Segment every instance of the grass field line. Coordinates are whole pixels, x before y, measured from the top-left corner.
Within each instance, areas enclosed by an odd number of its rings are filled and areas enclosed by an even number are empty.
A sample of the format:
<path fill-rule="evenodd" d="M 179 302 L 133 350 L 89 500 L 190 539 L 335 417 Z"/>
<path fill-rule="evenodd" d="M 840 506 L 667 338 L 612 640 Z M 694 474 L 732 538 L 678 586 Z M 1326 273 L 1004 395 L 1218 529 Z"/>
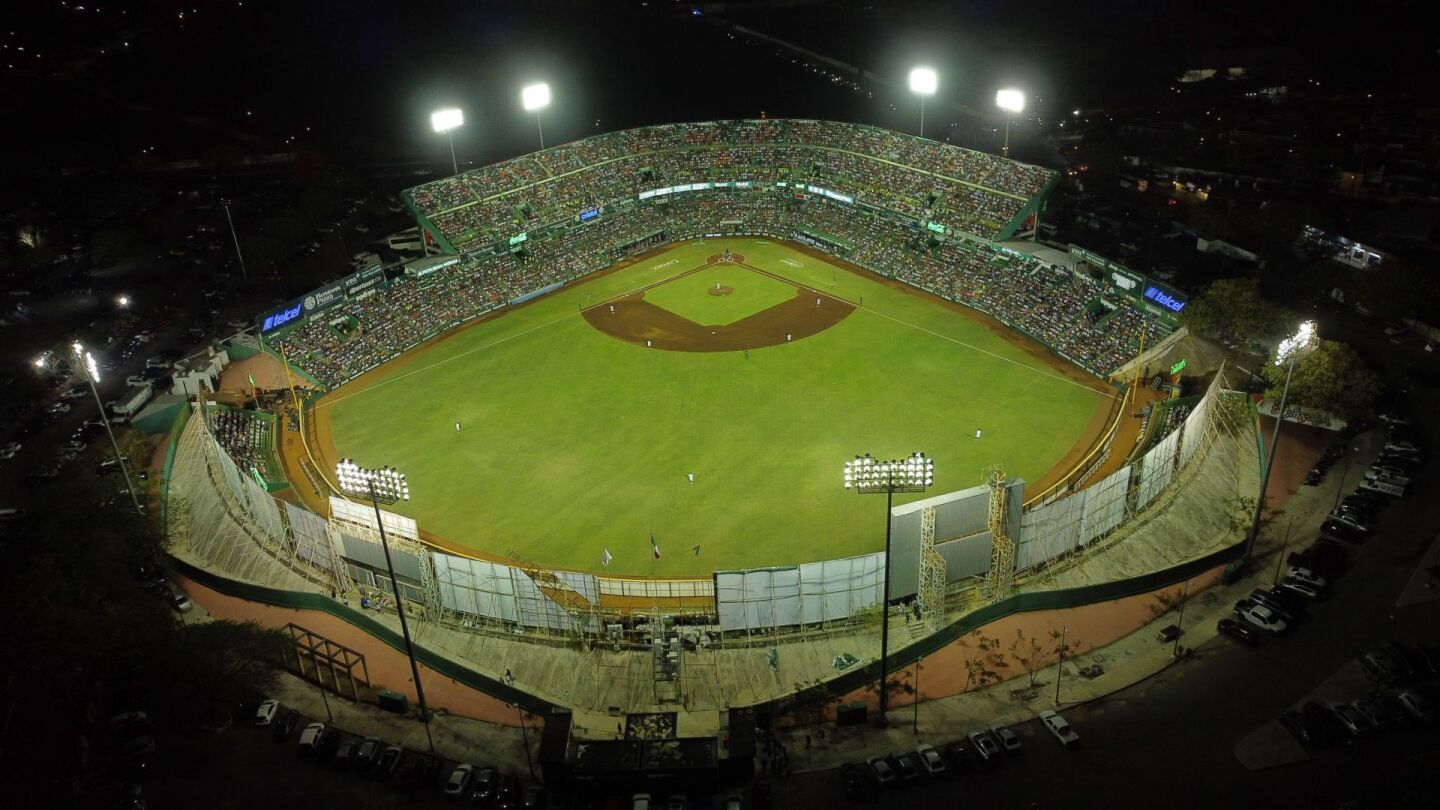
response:
<path fill-rule="evenodd" d="M 977 352 L 1039 374 L 1092 392 L 1100 396 L 1112 399 L 1117 399 L 1116 395 L 1096 390 L 1092 387 L 1068 378 L 998 354 L 960 340 L 886 314 L 871 308 L 861 307 L 860 311 L 872 314 L 902 325 L 959 345 Z"/>

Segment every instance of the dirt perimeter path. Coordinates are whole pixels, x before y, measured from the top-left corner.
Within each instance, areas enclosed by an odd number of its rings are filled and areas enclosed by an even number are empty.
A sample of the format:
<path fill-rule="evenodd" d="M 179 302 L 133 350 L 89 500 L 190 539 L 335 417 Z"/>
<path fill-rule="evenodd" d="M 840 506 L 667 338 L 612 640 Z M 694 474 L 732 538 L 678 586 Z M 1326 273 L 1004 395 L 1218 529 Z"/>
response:
<path fill-rule="evenodd" d="M 799 325 L 791 325 L 792 341 L 824 330 L 857 311 L 854 303 L 762 269 L 743 264 L 748 269 L 792 285 L 799 290 L 796 298 L 728 326 L 733 330 L 747 324 L 752 331 L 738 331 L 725 339 L 735 345 L 698 348 L 701 337 L 718 342 L 723 327 L 698 327 L 692 322 L 643 300 L 643 290 L 615 299 L 617 314 L 626 309 L 638 324 L 648 318 L 656 330 L 672 319 L 674 345 L 662 346 L 654 335 L 632 334 L 641 328 L 633 325 L 622 335 L 596 324 L 595 317 L 610 315 L 606 301 L 579 312 L 597 330 L 642 346 L 647 339 L 657 342 L 654 347 L 674 351 L 737 351 L 785 342 L 782 323 L 768 320 L 771 312 L 789 313 L 797 322 L 814 317 L 807 333 Z M 1133 438 L 1140 422 L 1129 413 L 1116 413 L 1120 394 L 1108 384 L 1060 358 L 1043 345 L 1015 331 L 989 315 L 878 274 L 844 260 L 787 240 L 774 240 L 792 250 L 840 268 L 907 295 L 916 296 L 956 314 L 971 319 L 1039 361 L 1049 371 L 1102 395 L 1089 421 L 1069 451 L 1038 481 L 1027 482 L 1027 490 L 1038 492 L 1060 480 L 1097 445 L 1114 419 L 1133 421 L 1133 426 L 1122 423 L 1121 434 Z M 506 307 L 430 339 L 401 356 L 325 394 L 312 410 L 306 424 L 315 461 L 321 469 L 331 469 L 338 458 L 327 406 L 351 391 L 367 388 L 423 357 L 427 350 L 463 331 L 479 326 L 531 302 L 514 307 Z M 421 529 L 421 540 L 441 551 L 472 559 L 506 562 L 504 554 L 459 543 Z M 614 273 L 689 243 L 677 242 L 661 246 L 570 283 L 563 289 Z M 328 496 L 313 489 L 302 475 L 293 489 L 307 507 L 319 515 L 329 515 Z M 297 433 L 288 433 L 279 448 L 286 474 L 299 472 L 299 456 L 305 454 Z M 754 343 L 765 330 L 781 339 Z M 685 336 L 696 327 L 716 334 Z M 819 309 L 813 305 L 816 295 L 825 299 Z M 707 264 L 687 272 L 699 272 Z M 825 324 L 820 317 L 835 319 Z"/>

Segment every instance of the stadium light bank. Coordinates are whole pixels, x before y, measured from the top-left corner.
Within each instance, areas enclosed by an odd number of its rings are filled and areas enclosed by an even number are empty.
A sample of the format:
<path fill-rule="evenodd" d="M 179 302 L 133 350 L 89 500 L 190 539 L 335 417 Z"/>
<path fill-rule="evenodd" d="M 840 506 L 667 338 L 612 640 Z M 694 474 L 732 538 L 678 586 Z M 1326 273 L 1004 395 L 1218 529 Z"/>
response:
<path fill-rule="evenodd" d="M 1295 334 L 1282 340 L 1277 346 L 1274 357 L 1274 365 L 1288 364 L 1286 376 L 1272 434 L 1269 450 L 1262 461 L 1264 466 L 1250 528 L 1246 541 L 1244 558 L 1249 559 L 1259 533 L 1262 513 L 1266 500 L 1266 494 L 1281 426 L 1283 422 L 1290 384 L 1297 361 L 1314 342 L 1316 326 L 1312 320 L 1301 323 Z"/>
<path fill-rule="evenodd" d="M 1022 91 L 1013 88 L 998 90 L 996 97 L 996 103 L 999 108 L 1005 111 L 1006 124 L 1003 150 L 1002 155 L 1008 159 L 1008 139 L 1011 120 L 1014 114 L 1020 113 L 1024 110 L 1026 98 Z"/>
<path fill-rule="evenodd" d="M 920 96 L 920 124 L 919 133 L 920 137 L 924 138 L 924 107 L 926 97 L 935 94 L 938 88 L 938 78 L 936 72 L 928 67 L 916 67 L 910 71 L 908 81 L 910 91 Z"/>
<path fill-rule="evenodd" d="M 445 108 L 431 113 L 431 127 L 435 132 L 446 134 L 452 158 L 452 174 L 458 174 L 458 165 L 455 155 L 452 132 L 464 124 L 463 112 L 457 108 Z"/>
<path fill-rule="evenodd" d="M 541 150 L 544 150 L 543 125 L 541 118 L 541 111 L 550 105 L 551 97 L 551 91 L 548 83 L 541 82 L 528 85 L 522 88 L 521 95 L 522 105 L 526 111 L 533 111 L 536 115 Z"/>
<path fill-rule="evenodd" d="M 883 727 L 887 724 L 888 692 L 888 630 L 890 621 L 891 515 L 894 492 L 921 492 L 933 484 L 934 461 L 918 450 L 909 457 L 890 460 L 878 460 L 866 454 L 844 464 L 844 488 L 862 494 L 887 494 L 886 511 L 885 573 L 882 594 L 882 637 L 879 708 L 876 724 Z"/>
<path fill-rule="evenodd" d="M 409 486 L 405 475 L 392 466 L 373 469 L 361 467 L 349 459 L 341 459 L 336 466 L 336 475 L 341 491 L 347 495 L 369 499 L 373 506 L 392 590 L 415 686 L 420 710 L 431 752 L 435 750 L 429 727 L 429 716 L 417 662 L 415 658 L 402 598 L 394 568 L 379 504 L 383 502 L 387 504 L 410 500 Z"/>

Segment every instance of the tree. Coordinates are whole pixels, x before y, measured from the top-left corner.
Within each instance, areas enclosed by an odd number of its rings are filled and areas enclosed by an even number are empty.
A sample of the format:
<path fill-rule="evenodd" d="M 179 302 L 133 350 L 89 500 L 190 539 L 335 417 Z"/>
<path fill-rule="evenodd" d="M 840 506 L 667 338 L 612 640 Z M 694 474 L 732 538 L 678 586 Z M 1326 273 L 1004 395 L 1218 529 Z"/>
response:
<path fill-rule="evenodd" d="M 1318 409 L 1346 420 L 1366 412 L 1378 394 L 1381 384 L 1380 376 L 1369 369 L 1354 350 L 1342 343 L 1320 340 L 1318 345 L 1304 353 L 1296 362 L 1286 404 Z M 1281 397 L 1288 369 L 1288 363 L 1278 365 L 1271 363 L 1264 368 L 1263 375 L 1269 384 L 1264 396 L 1277 402 Z"/>
<path fill-rule="evenodd" d="M 964 664 L 966 675 L 966 682 L 963 691 L 968 692 L 972 688 L 983 688 L 1002 679 L 1001 670 L 1008 669 L 1009 664 L 1005 659 L 1004 653 L 999 651 L 1002 642 L 998 639 L 987 637 L 982 630 L 977 630 L 968 635 L 974 639 L 975 654 L 966 657 Z M 962 647 L 972 646 L 964 637 L 957 642 Z"/>
<path fill-rule="evenodd" d="M 1239 344 L 1243 344 L 1285 331 L 1294 319 L 1293 315 L 1264 296 L 1256 279 L 1235 278 L 1215 281 L 1199 295 L 1195 297 L 1181 313 L 1181 322 L 1195 334 Z"/>

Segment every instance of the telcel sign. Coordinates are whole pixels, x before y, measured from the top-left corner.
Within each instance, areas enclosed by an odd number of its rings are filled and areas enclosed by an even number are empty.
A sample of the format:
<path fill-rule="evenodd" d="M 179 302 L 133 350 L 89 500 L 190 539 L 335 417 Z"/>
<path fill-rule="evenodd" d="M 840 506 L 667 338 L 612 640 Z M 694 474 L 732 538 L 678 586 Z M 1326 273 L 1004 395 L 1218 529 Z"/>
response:
<path fill-rule="evenodd" d="M 1187 302 L 1172 295 L 1154 286 L 1149 286 L 1144 293 L 1144 297 L 1169 310 L 1178 313 L 1185 307 Z"/>
<path fill-rule="evenodd" d="M 299 317 L 304 309 L 303 302 L 297 302 L 292 306 L 284 308 L 265 317 L 261 326 L 261 333 L 268 332 L 280 327 Z"/>

